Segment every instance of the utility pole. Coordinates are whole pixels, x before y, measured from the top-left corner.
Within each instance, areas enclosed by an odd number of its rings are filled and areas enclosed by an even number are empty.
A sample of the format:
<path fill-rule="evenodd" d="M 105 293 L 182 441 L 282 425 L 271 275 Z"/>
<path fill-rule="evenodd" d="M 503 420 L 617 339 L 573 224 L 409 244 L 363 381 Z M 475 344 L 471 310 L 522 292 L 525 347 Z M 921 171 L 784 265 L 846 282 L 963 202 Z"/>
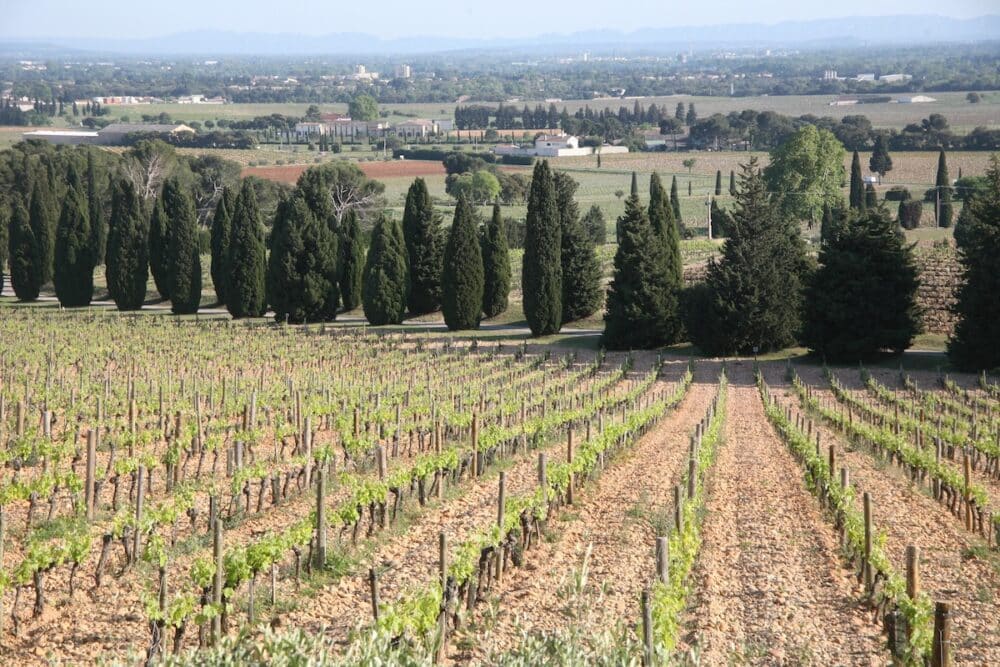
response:
<path fill-rule="evenodd" d="M 707 215 L 707 219 L 708 239 L 711 240 L 713 239 L 712 228 L 712 207 L 711 205 L 712 201 L 710 196 L 707 196 L 706 199 Z"/>

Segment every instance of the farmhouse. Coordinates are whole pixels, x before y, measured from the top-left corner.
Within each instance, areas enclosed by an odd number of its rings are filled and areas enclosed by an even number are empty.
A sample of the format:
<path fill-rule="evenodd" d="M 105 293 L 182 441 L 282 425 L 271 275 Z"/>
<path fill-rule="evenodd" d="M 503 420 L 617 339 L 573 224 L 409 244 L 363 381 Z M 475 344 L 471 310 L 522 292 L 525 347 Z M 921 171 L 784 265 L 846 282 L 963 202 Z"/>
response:
<path fill-rule="evenodd" d="M 398 136 L 405 138 L 424 138 L 438 131 L 438 127 L 434 121 L 423 119 L 413 119 L 396 124 L 393 129 Z"/>
<path fill-rule="evenodd" d="M 579 140 L 576 136 L 561 134 L 541 134 L 536 137 L 533 147 L 523 147 L 515 144 L 499 145 L 494 148 L 493 152 L 498 155 L 554 157 L 584 156 L 595 154 L 595 149 L 591 147 L 579 147 Z M 621 153 L 627 153 L 629 148 L 620 146 L 602 146 L 600 152 L 604 154 Z"/>

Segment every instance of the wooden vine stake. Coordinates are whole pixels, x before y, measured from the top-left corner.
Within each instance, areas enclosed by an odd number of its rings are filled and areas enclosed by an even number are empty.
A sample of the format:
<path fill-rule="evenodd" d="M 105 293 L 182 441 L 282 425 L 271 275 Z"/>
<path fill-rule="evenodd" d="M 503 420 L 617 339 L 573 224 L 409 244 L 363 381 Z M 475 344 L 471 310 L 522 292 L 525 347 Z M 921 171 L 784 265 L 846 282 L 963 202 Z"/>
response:
<path fill-rule="evenodd" d="M 134 538 L 132 558 L 134 564 L 139 558 L 141 543 L 141 532 L 144 494 L 144 490 L 145 467 L 140 464 L 137 469 L 137 478 L 136 497 L 135 518 L 136 524 L 134 530 Z"/>
<path fill-rule="evenodd" d="M 669 554 L 668 537 L 656 537 L 656 561 L 657 577 L 662 584 L 668 584 L 669 576 Z"/>
<path fill-rule="evenodd" d="M 951 627 L 950 604 L 945 602 L 937 602 L 935 607 L 934 628 L 934 634 L 932 642 L 932 648 L 931 667 L 951 667 Z"/>
<path fill-rule="evenodd" d="M 642 616 L 643 647 L 643 654 L 642 663 L 643 667 L 651 667 L 653 663 L 653 627 L 652 612 L 650 600 L 650 591 L 646 589 L 641 592 L 640 604 Z"/>
<path fill-rule="evenodd" d="M 864 523 L 864 561 L 863 565 L 864 573 L 864 580 L 866 591 L 871 591 L 873 583 L 873 575 L 870 563 L 872 548 L 872 520 L 871 497 L 869 492 L 865 491 L 863 495 Z"/>
<path fill-rule="evenodd" d="M 377 623 L 379 619 L 379 603 L 378 576 L 376 570 L 373 568 L 369 568 L 369 582 L 373 619 L 373 621 Z"/>
<path fill-rule="evenodd" d="M 442 593 L 441 607 L 438 620 L 439 626 L 439 641 L 435 657 L 436 664 L 442 664 L 445 658 L 447 642 L 447 541 L 446 535 L 443 531 L 439 533 L 439 565 Z"/>
<path fill-rule="evenodd" d="M 93 521 L 95 513 L 95 479 L 96 457 L 96 441 L 97 435 L 94 429 L 88 430 L 87 445 L 86 469 L 85 478 L 85 492 L 86 514 L 87 521 Z"/>
<path fill-rule="evenodd" d="M 920 591 L 919 554 L 919 547 L 910 544 L 906 549 L 906 569 L 907 595 L 911 600 L 915 600 Z"/>
<path fill-rule="evenodd" d="M 215 564 L 215 571 L 213 581 L 212 600 L 216 613 L 212 618 L 211 640 L 213 645 L 221 638 L 221 619 L 222 597 L 224 581 L 224 560 L 223 529 L 221 517 L 216 516 L 213 528 L 213 557 Z"/>
<path fill-rule="evenodd" d="M 478 439 L 479 430 L 478 427 L 478 413 L 473 411 L 471 424 L 472 434 L 472 476 L 475 478 L 480 475 L 479 464 Z"/>
<path fill-rule="evenodd" d="M 567 461 L 571 466 L 574 458 L 573 437 L 572 427 L 567 429 Z M 572 506 L 574 499 L 574 476 L 571 470 L 570 472 L 567 487 L 567 504 Z"/>
<path fill-rule="evenodd" d="M 676 485 L 674 488 L 674 517 L 675 529 L 679 535 L 682 531 L 683 525 L 682 498 L 682 489 L 680 485 Z"/>
<path fill-rule="evenodd" d="M 327 558 L 327 541 L 325 496 L 326 488 L 326 472 L 324 468 L 320 467 L 317 471 L 317 497 L 316 501 L 317 505 L 316 520 L 316 541 L 315 564 L 318 569 L 324 569 Z"/>

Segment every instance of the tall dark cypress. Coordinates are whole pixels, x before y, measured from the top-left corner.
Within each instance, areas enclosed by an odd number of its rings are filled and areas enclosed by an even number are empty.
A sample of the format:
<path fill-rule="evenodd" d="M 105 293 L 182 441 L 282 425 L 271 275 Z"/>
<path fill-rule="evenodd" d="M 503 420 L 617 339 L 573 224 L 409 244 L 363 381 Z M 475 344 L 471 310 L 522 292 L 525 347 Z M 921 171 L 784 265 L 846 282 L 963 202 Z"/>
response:
<path fill-rule="evenodd" d="M 651 224 L 661 239 L 666 239 L 668 226 L 673 226 L 676 235 L 676 224 L 672 207 L 669 196 L 663 185 L 658 173 L 654 172 L 650 178 L 650 197 L 648 214 Z"/>
<path fill-rule="evenodd" d="M 465 197 L 460 195 L 456 208 L 454 220 L 449 233 L 444 253 L 444 267 L 442 275 L 442 313 L 447 327 L 452 330 L 477 329 L 482 316 L 484 289 L 484 271 L 482 254 L 477 232 L 476 213 Z"/>
<path fill-rule="evenodd" d="M 365 259 L 365 249 L 356 214 L 353 209 L 346 213 L 341 226 L 339 276 L 340 293 L 345 311 L 354 310 L 361 306 Z"/>
<path fill-rule="evenodd" d="M 559 331 L 561 324 L 562 307 L 561 242 L 560 217 L 557 206 L 553 177 L 547 161 L 542 161 L 535 164 L 528 201 L 525 236 L 525 248 L 522 270 L 522 285 L 525 315 L 533 335 L 537 336 L 553 334 Z"/>
<path fill-rule="evenodd" d="M 408 306 L 411 313 L 417 315 L 433 312 L 441 306 L 442 290 L 442 254 L 444 243 L 444 235 L 440 226 L 440 218 L 435 211 L 424 179 L 418 177 L 411 185 L 406 196 L 402 228 L 407 251 L 409 272 L 410 276 Z"/>
<path fill-rule="evenodd" d="M 607 349 L 619 350 L 657 347 L 671 342 L 671 325 L 676 322 L 678 292 L 671 289 L 663 278 L 665 245 L 653 229 L 637 195 L 630 195 L 626 202 L 625 213 L 619 221 L 621 236 L 614 260 L 614 274 L 607 293 L 607 311 L 605 315 L 605 328 L 600 344 Z"/>
<path fill-rule="evenodd" d="M 304 198 L 298 194 L 282 200 L 276 214 L 271 236 L 271 251 L 268 259 L 266 285 L 267 297 L 277 321 L 294 323 L 326 321 L 335 319 L 338 302 L 336 239 L 327 224 L 316 219 Z"/>
<path fill-rule="evenodd" d="M 634 170 L 631 175 L 630 195 L 634 196 L 638 196 L 638 181 L 637 174 Z"/>
<path fill-rule="evenodd" d="M 553 177 L 556 195 L 556 202 L 560 217 L 561 246 L 560 255 L 562 278 L 562 323 L 579 320 L 592 314 L 600 308 L 603 296 L 601 284 L 602 276 L 601 267 L 589 234 L 579 220 L 579 209 L 574 197 L 579 185 L 567 172 L 555 171 Z"/>
<path fill-rule="evenodd" d="M 94 266 L 93 249 L 87 202 L 83 187 L 75 168 L 71 164 L 67 177 L 67 187 L 57 228 L 54 251 L 54 262 L 53 279 L 56 296 L 63 307 L 79 307 L 89 305 L 93 297 L 93 280 Z"/>
<path fill-rule="evenodd" d="M 106 247 L 108 232 L 108 223 L 104 211 L 102 192 L 98 180 L 94 157 L 94 148 L 87 151 L 87 196 L 89 220 L 91 229 L 91 246 L 95 265 L 101 265 L 105 260 Z"/>
<path fill-rule="evenodd" d="M 867 183 L 865 187 L 865 209 L 877 207 L 878 203 L 877 194 L 873 184 Z"/>
<path fill-rule="evenodd" d="M 376 222 L 365 264 L 362 297 L 365 316 L 372 325 L 398 324 L 402 322 L 406 306 L 407 282 L 406 254 L 405 245 L 398 240 L 402 235 L 399 223 L 381 216 Z"/>
<path fill-rule="evenodd" d="M 166 180 L 162 195 L 164 216 L 169 228 L 166 262 L 168 274 L 168 291 L 171 300 L 172 312 L 176 314 L 193 314 L 199 309 L 201 296 L 201 266 L 197 230 L 197 215 L 193 201 L 176 177 Z"/>
<path fill-rule="evenodd" d="M 227 309 L 234 318 L 261 317 L 266 311 L 265 287 L 266 255 L 264 240 L 264 232 L 254 188 L 249 180 L 245 180 L 234 206 L 228 256 L 226 261 L 227 279 L 225 291 Z"/>
<path fill-rule="evenodd" d="M 112 205 L 106 251 L 105 273 L 108 290 L 118 309 L 124 311 L 141 309 L 145 299 L 148 276 L 149 231 L 147 219 L 141 201 L 129 179 L 121 179 L 115 183 L 112 195 Z"/>
<path fill-rule="evenodd" d="M 232 230 L 232 215 L 235 204 L 235 195 L 230 188 L 225 187 L 215 208 L 211 229 L 211 239 L 210 272 L 217 299 L 220 304 L 226 304 L 226 287 L 228 272 L 227 264 Z"/>
<path fill-rule="evenodd" d="M 40 285 L 45 285 L 52 280 L 53 274 L 55 223 L 52 204 L 49 197 L 50 193 L 45 177 L 34 178 L 28 212 L 33 235 L 37 247 L 36 252 L 38 260 Z"/>
<path fill-rule="evenodd" d="M 39 295 L 42 270 L 39 244 L 35 238 L 28 211 L 18 196 L 13 202 L 10 226 L 9 251 L 10 278 L 12 287 L 17 298 L 22 301 L 35 301 Z"/>
<path fill-rule="evenodd" d="M 735 171 L 731 169 L 730 173 L 729 188 L 729 194 L 734 197 L 736 194 L 736 184 Z"/>
<path fill-rule="evenodd" d="M 494 317 L 507 310 L 511 280 L 511 270 L 507 240 L 499 202 L 494 205 L 491 221 L 486 226 L 483 233 L 482 252 L 484 271 L 484 288 L 483 311 L 486 318 Z"/>
<path fill-rule="evenodd" d="M 850 175 L 850 193 L 849 200 L 850 208 L 856 210 L 860 211 L 865 209 L 865 185 L 863 179 L 860 160 L 858 151 L 854 151 L 852 161 Z"/>
<path fill-rule="evenodd" d="M 820 267 L 813 275 L 806 293 L 803 341 L 809 348 L 829 361 L 852 363 L 870 359 L 881 351 L 901 352 L 910 346 L 920 327 L 916 297 L 918 278 L 912 248 L 898 232 L 898 226 L 886 209 L 874 206 L 861 213 L 854 213 L 840 231 L 822 245 L 819 258 Z"/>
<path fill-rule="evenodd" d="M 945 150 L 940 150 L 936 178 L 936 194 L 937 200 L 935 204 L 937 213 L 937 223 L 939 227 L 947 228 L 951 226 L 953 215 L 952 196 L 953 190 L 948 171 Z"/>
<path fill-rule="evenodd" d="M 681 213 L 676 175 L 672 177 L 672 182 L 670 192 L 670 203 L 673 210 L 674 216 L 679 232 L 683 237 L 683 221 Z"/>
<path fill-rule="evenodd" d="M 722 192 L 722 175 L 721 170 L 717 170 L 715 184 L 715 188 L 714 193 L 716 197 L 721 196 Z"/>
<path fill-rule="evenodd" d="M 155 198 L 151 204 L 149 228 L 149 265 L 156 289 L 162 299 L 169 299 L 170 277 L 169 245 L 170 241 L 171 225 L 164 208 L 162 192 L 160 196 Z"/>

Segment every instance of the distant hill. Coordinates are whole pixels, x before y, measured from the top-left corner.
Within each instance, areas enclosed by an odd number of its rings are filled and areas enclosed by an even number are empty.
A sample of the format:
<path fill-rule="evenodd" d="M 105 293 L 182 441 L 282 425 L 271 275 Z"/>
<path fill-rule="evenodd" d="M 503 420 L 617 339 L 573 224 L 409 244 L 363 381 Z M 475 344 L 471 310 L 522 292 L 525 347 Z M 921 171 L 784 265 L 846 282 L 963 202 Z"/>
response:
<path fill-rule="evenodd" d="M 489 39 L 420 36 L 387 40 L 365 33 L 338 33 L 316 36 L 287 33 L 242 33 L 208 30 L 186 32 L 149 39 L 0 38 L 0 54 L 10 56 L 52 56 L 58 53 L 82 52 L 141 55 L 258 55 L 262 56 L 362 54 L 396 55 L 465 50 L 505 50 L 541 53 L 583 49 L 650 50 L 668 51 L 693 48 L 766 46 L 772 48 L 787 46 L 821 48 L 873 45 L 914 45 L 947 42 L 968 42 L 1000 40 L 1000 14 L 968 19 L 958 19 L 928 15 L 877 16 L 759 24 L 742 24 L 649 28 L 628 33 L 611 30 L 600 30 L 561 34 L 545 34 L 529 38 Z"/>

